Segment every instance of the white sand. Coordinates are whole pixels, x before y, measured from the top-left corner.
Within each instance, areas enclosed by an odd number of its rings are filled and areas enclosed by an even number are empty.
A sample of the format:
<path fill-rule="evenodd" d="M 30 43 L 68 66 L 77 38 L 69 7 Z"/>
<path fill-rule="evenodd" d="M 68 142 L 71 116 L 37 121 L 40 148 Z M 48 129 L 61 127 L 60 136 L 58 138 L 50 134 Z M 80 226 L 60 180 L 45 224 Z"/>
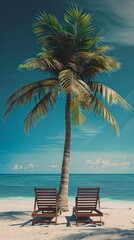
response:
<path fill-rule="evenodd" d="M 101 210 L 104 214 L 103 219 L 104 225 L 100 226 L 85 224 L 87 225 L 79 225 L 79 227 L 75 227 L 75 220 L 72 216 L 72 207 L 74 206 L 74 202 L 71 199 L 69 203 L 70 211 L 62 213 L 62 215 L 58 217 L 58 225 L 48 225 L 44 224 L 42 225 L 36 224 L 38 225 L 31 226 L 31 213 L 33 210 L 34 199 L 29 199 L 25 200 L 21 199 L 16 200 L 10 199 L 6 199 L 0 200 L 0 240 L 63 240 L 73 240 L 77 239 L 92 240 L 134 240 L 134 202 L 117 202 L 119 201 L 111 202 L 101 201 Z M 68 222 L 70 226 L 67 226 L 67 222 Z"/>

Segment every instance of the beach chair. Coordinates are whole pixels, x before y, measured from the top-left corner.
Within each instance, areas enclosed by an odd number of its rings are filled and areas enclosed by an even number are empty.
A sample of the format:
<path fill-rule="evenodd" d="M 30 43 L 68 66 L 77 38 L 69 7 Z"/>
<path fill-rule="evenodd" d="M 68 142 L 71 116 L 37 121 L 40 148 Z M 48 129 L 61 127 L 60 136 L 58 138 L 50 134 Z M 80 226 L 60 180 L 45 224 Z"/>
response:
<path fill-rule="evenodd" d="M 77 190 L 77 194 L 75 206 L 73 210 L 73 212 L 76 217 L 76 226 L 78 226 L 78 223 L 91 223 L 95 224 L 97 223 L 101 224 L 101 218 L 103 215 L 103 214 L 100 210 L 100 206 L 99 193 L 100 189 L 99 187 L 97 188 L 78 188 Z M 95 220 L 91 219 L 91 217 L 94 218 L 98 217 L 100 219 Z"/>
<path fill-rule="evenodd" d="M 32 214 L 32 225 L 36 224 L 37 223 L 53 223 L 57 224 L 57 216 L 60 214 L 58 213 L 62 214 L 61 213 L 60 209 L 58 209 L 58 200 L 56 190 L 56 188 L 34 188 L 35 194 L 34 210 Z M 54 217 L 55 219 L 55 221 L 51 221 L 53 220 Z"/>

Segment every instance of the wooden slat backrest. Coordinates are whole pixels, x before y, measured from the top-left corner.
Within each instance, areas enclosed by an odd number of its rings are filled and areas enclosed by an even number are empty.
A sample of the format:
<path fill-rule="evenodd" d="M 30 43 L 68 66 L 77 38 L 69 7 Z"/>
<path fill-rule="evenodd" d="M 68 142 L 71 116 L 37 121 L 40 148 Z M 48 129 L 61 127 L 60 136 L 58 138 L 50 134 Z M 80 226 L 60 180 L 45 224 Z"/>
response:
<path fill-rule="evenodd" d="M 53 210 L 55 209 L 56 211 L 57 207 L 57 197 L 56 188 L 34 188 L 35 192 L 35 195 L 38 208 L 39 209 L 44 210 L 42 209 L 47 210 L 47 209 L 49 210 Z"/>
<path fill-rule="evenodd" d="M 85 208 L 92 209 L 96 209 L 97 205 L 97 202 L 99 198 L 99 192 L 100 188 L 99 187 L 97 188 L 78 188 L 77 191 L 77 196 L 76 207 L 80 209 L 87 209 Z"/>

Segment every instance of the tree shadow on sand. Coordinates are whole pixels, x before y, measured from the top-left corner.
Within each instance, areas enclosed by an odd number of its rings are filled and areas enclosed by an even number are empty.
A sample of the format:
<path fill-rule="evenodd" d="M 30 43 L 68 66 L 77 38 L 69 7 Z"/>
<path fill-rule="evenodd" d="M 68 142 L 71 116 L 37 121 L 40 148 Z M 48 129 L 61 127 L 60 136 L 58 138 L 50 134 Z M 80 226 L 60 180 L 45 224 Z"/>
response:
<path fill-rule="evenodd" d="M 26 211 L 9 211 L 7 212 L 0 212 L 0 221 L 7 220 L 7 221 L 11 221 L 24 220 L 22 219 L 27 217 L 29 219 L 31 212 L 29 211 L 24 212 Z M 22 227 L 28 225 L 30 222 L 30 225 L 32 221 L 30 218 L 30 220 L 22 222 L 22 223 L 13 224 L 10 226 L 20 225 L 20 227 Z"/>
<path fill-rule="evenodd" d="M 12 224 L 9 225 L 11 226 L 28 227 L 31 227 L 32 226 L 31 211 L 9 211 L 7 212 L 0 212 L 0 221 L 10 221 Z M 36 225 L 40 226 L 39 225 L 46 227 L 50 226 L 48 225 L 50 224 L 46 224 L 42 222 L 43 223 L 39 223 Z M 38 216 L 37 219 L 35 220 L 38 220 Z M 46 218 L 43 219 L 46 220 Z M 53 218 L 49 219 L 52 220 L 52 219 Z M 62 225 L 62 223 L 59 224 Z"/>
<path fill-rule="evenodd" d="M 65 236 L 67 237 L 62 237 L 61 240 L 79 240 L 90 240 L 88 239 L 97 240 L 112 240 L 110 239 L 117 240 L 134 240 L 134 230 L 116 229 L 118 228 L 108 229 L 104 228 L 102 229 L 98 228 L 100 229 L 88 229 L 79 233 L 73 233 L 69 235 Z"/>
<path fill-rule="evenodd" d="M 0 220 L 18 220 L 25 216 L 29 216 L 31 212 L 26 211 L 28 212 L 22 211 L 9 211 L 7 212 L 0 212 Z"/>

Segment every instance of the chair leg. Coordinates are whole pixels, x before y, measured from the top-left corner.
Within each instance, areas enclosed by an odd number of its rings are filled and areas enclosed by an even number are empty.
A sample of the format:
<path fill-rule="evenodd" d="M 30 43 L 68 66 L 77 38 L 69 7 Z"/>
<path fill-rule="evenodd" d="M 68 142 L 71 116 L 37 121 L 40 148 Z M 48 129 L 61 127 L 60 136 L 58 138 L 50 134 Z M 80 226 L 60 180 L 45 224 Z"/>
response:
<path fill-rule="evenodd" d="M 55 224 L 57 224 L 57 215 L 55 218 Z"/>
<path fill-rule="evenodd" d="M 102 225 L 101 215 L 100 218 L 100 224 Z"/>
<path fill-rule="evenodd" d="M 78 218 L 76 216 L 76 225 L 78 228 Z"/>
<path fill-rule="evenodd" d="M 75 213 L 75 210 L 73 206 L 73 211 L 72 215 L 76 214 Z"/>
<path fill-rule="evenodd" d="M 34 224 L 34 217 L 32 220 L 32 227 Z"/>

